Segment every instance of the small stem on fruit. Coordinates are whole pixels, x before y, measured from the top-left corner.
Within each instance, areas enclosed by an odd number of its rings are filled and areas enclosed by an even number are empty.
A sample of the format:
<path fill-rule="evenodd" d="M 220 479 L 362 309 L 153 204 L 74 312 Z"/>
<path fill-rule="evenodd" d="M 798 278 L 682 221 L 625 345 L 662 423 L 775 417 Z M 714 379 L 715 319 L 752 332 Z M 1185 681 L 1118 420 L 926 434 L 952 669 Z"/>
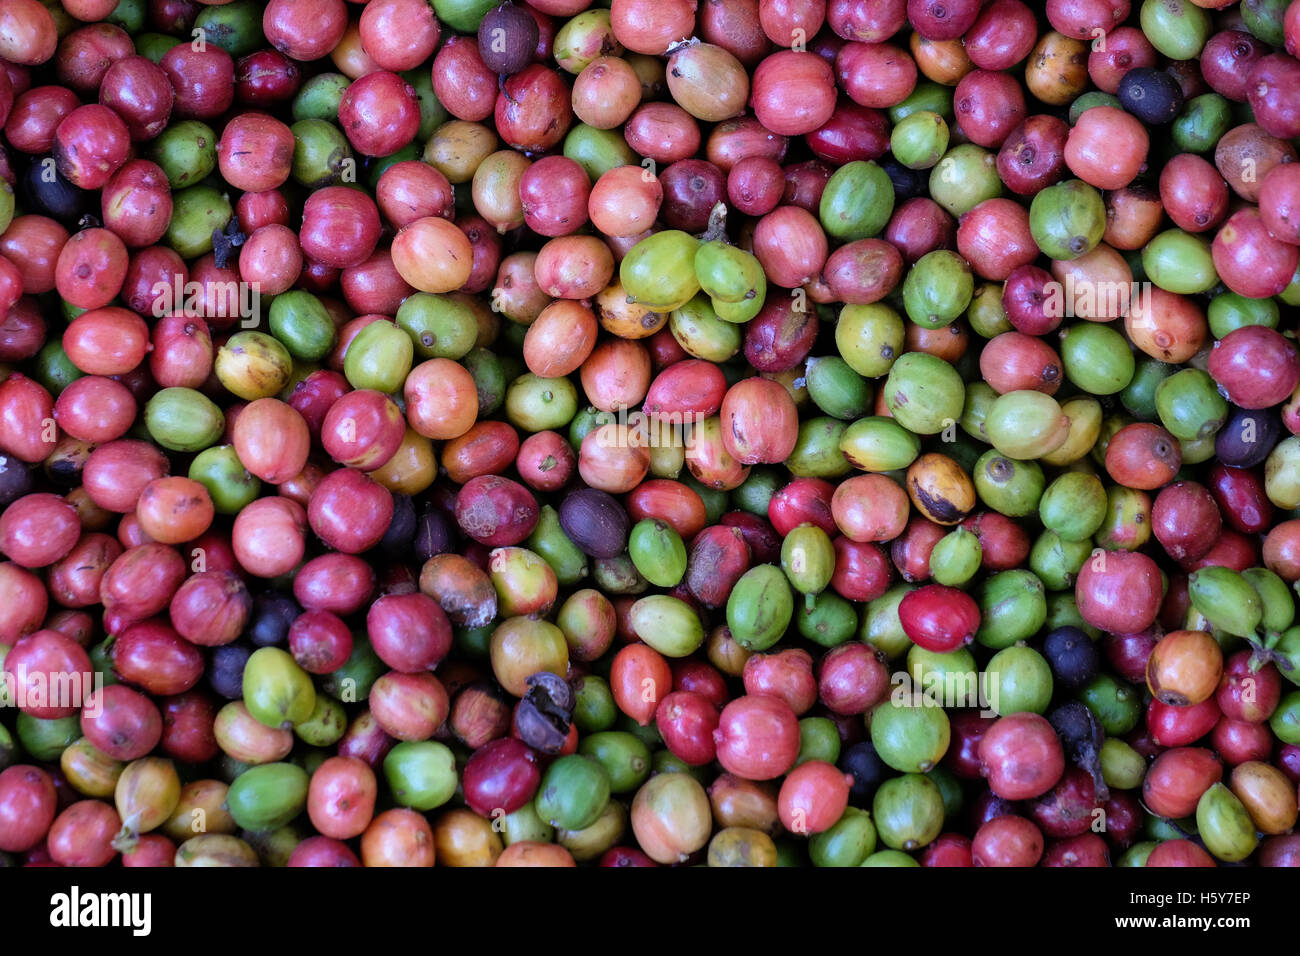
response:
<path fill-rule="evenodd" d="M 1258 672 L 1267 662 L 1272 662 L 1281 670 L 1289 672 L 1294 668 L 1288 656 L 1273 649 L 1274 641 L 1268 640 L 1262 644 L 1258 641 L 1249 637 L 1245 638 L 1252 648 L 1252 653 L 1249 663 L 1249 668 L 1252 673 Z"/>
<path fill-rule="evenodd" d="M 502 73 L 498 75 L 498 86 L 499 90 L 511 104 L 517 105 L 518 101 L 509 93 L 505 86 L 505 82 L 507 78 L 507 74 Z"/>
<path fill-rule="evenodd" d="M 120 853 L 126 854 L 135 850 L 139 842 L 139 814 L 132 814 L 124 823 L 122 828 L 115 836 L 111 842 L 112 847 Z"/>
<path fill-rule="evenodd" d="M 703 242 L 716 241 L 727 242 L 726 225 L 726 203 L 718 202 L 711 210 L 706 231 L 701 238 Z"/>

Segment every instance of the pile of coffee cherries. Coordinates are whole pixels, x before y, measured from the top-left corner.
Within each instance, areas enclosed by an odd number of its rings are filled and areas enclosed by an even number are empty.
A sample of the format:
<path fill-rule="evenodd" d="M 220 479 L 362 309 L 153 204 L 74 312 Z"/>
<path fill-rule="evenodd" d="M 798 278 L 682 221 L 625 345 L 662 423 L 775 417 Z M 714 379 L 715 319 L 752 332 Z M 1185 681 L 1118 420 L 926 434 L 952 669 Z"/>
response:
<path fill-rule="evenodd" d="M 724 0 L 2 0 L 0 31 L 0 861 L 13 866 L 1300 866 L 1300 635 L 1293 587 L 1300 578 L 1300 155 L 1300 2 L 1278 0 Z"/>

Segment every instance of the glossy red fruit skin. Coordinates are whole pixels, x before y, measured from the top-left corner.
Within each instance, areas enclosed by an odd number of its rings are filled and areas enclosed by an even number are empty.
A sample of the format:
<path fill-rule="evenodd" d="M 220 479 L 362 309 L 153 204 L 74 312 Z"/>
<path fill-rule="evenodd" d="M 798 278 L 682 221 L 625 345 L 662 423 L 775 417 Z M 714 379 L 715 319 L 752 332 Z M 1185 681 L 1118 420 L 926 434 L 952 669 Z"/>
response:
<path fill-rule="evenodd" d="M 1288 286 L 1300 260 L 1300 249 L 1273 236 L 1258 210 L 1248 206 L 1231 215 L 1216 234 L 1212 246 L 1213 264 L 1225 286 L 1241 295 L 1257 298 L 1280 294 Z"/>
<path fill-rule="evenodd" d="M 1030 263 L 1013 269 L 1007 277 L 1003 290 L 1002 301 L 1008 320 L 1015 329 L 1026 334 L 1040 336 L 1053 331 L 1062 323 L 1061 309 L 1048 308 L 1050 290 L 1057 286 L 1050 272 Z"/>
<path fill-rule="evenodd" d="M 374 805 L 378 787 L 373 770 L 359 758 L 334 756 L 327 759 L 312 774 L 308 796 L 308 813 L 313 827 L 325 836 L 336 839 L 347 839 L 359 836 L 369 824 L 374 812 Z"/>
<path fill-rule="evenodd" d="M 1196 805 L 1203 793 L 1223 778 L 1223 768 L 1213 751 L 1202 748 L 1179 747 L 1167 750 L 1158 755 L 1148 768 L 1142 787 L 1142 801 L 1151 812 L 1161 816 L 1178 819 L 1195 813 Z"/>
<path fill-rule="evenodd" d="M 1011 815 L 1003 815 L 988 821 L 977 830 L 972 843 L 972 860 L 975 867 L 1033 867 L 1041 858 L 1044 844 L 1042 832 L 1027 818 Z"/>
<path fill-rule="evenodd" d="M 569 88 L 556 72 L 541 64 L 533 64 L 505 80 L 494 107 L 495 126 L 503 140 L 513 148 L 533 152 L 544 152 L 557 144 L 567 132 L 572 119 Z"/>
<path fill-rule="evenodd" d="M 1165 166 L 1160 175 L 1159 183 L 1161 199 L 1170 217 L 1178 227 L 1188 232 L 1199 233 L 1217 227 L 1226 214 L 1229 203 L 1229 191 L 1226 183 L 1213 165 L 1206 160 L 1193 154 L 1179 154 Z"/>
<path fill-rule="evenodd" d="M 1124 26 L 1108 32 L 1104 46 L 1099 43 L 1089 54 L 1089 76 L 1098 89 L 1111 94 L 1116 94 L 1123 76 L 1131 69 L 1155 66 L 1158 58 L 1157 52 L 1143 33 L 1135 27 Z"/>
<path fill-rule="evenodd" d="M 1006 70 L 1023 60 L 1032 50 L 1038 30 L 1033 10 L 1019 0 L 994 0 L 984 6 L 963 40 L 967 55 L 977 67 L 986 70 Z"/>
<path fill-rule="evenodd" d="M 152 695 L 169 695 L 181 693 L 193 687 L 203 675 L 204 659 L 199 649 L 181 637 L 175 630 L 159 620 L 154 619 L 132 625 L 115 638 L 110 654 L 114 672 L 118 678 L 143 688 Z"/>
<path fill-rule="evenodd" d="M 130 149 L 130 137 L 127 127 L 117 113 L 105 106 L 92 104 L 76 108 L 60 122 L 55 132 L 54 150 L 59 172 L 74 185 L 84 189 L 100 189 L 126 160 Z"/>
<path fill-rule="evenodd" d="M 1021 205 L 1009 199 L 995 198 L 981 203 L 961 217 L 956 234 L 957 249 L 982 278 L 1003 281 L 1018 267 L 1032 263 L 1037 258 L 1038 250 L 1029 228 L 1028 214 Z"/>
<path fill-rule="evenodd" d="M 1149 868 L 1184 867 L 1216 867 L 1217 865 L 1212 856 L 1199 846 L 1188 840 L 1168 840 L 1158 844 L 1148 857 L 1145 866 Z"/>
<path fill-rule="evenodd" d="M 1060 180 L 1065 174 L 1064 150 L 1070 127 L 1063 120 L 1046 114 L 1038 114 L 1029 117 L 1017 127 L 1009 132 L 998 151 L 996 164 L 1000 179 L 1016 194 L 1030 196 Z"/>
<path fill-rule="evenodd" d="M 102 509 L 119 514 L 134 512 L 141 491 L 152 481 L 169 473 L 170 464 L 160 449 L 147 442 L 131 439 L 120 439 L 95 447 L 87 460 L 82 473 L 83 486 L 92 502 Z"/>
<path fill-rule="evenodd" d="M 354 646 L 351 631 L 338 615 L 326 610 L 307 610 L 296 619 L 290 627 L 288 637 L 288 647 L 296 663 L 309 673 L 316 674 L 332 673 L 345 663 Z"/>
<path fill-rule="evenodd" d="M 1094 812 L 1098 806 L 1094 781 L 1090 774 L 1076 767 L 1066 769 L 1061 779 L 1050 791 L 1033 801 L 1029 808 L 1031 816 L 1046 836 L 1057 838 L 1077 837 L 1087 832 L 1097 818 Z"/>
<path fill-rule="evenodd" d="M 1204 79 L 1214 91 L 1233 101 L 1245 102 L 1247 98 L 1247 81 L 1251 70 L 1256 62 L 1267 53 L 1269 47 L 1242 29 L 1220 31 L 1209 38 L 1201 52 L 1199 60 Z"/>
<path fill-rule="evenodd" d="M 512 737 L 503 737 L 488 743 L 474 752 L 465 767 L 463 774 L 463 786 L 467 805 L 482 816 L 496 818 L 502 810 L 506 814 L 512 813 L 533 798 L 540 783 L 541 774 L 536 753 L 520 740 Z"/>
<path fill-rule="evenodd" d="M 14 501 L 0 513 L 0 550 L 8 559 L 21 566 L 34 569 L 50 565 L 62 558 L 75 546 L 80 536 L 80 524 L 76 511 L 60 496 L 49 493 L 32 493 Z"/>
<path fill-rule="evenodd" d="M 1300 170 L 1293 162 L 1273 167 L 1264 177 L 1260 187 L 1259 210 L 1265 226 L 1275 238 L 1292 245 L 1300 244 L 1300 206 L 1297 201 L 1300 197 Z"/>
<path fill-rule="evenodd" d="M 43 769 L 19 763 L 0 772 L 0 850 L 7 852 L 26 852 L 39 844 L 45 836 L 59 809 L 56 789 L 50 777 Z"/>
<path fill-rule="evenodd" d="M 780 538 L 768 522 L 762 518 L 749 512 L 735 511 L 723 515 L 720 522 L 722 526 L 739 530 L 752 558 L 753 563 L 779 563 Z"/>
<path fill-rule="evenodd" d="M 211 568 L 191 576 L 177 590 L 170 603 L 169 612 L 172 623 L 181 637 L 194 644 L 202 646 L 218 646 L 230 643 L 239 638 L 252 611 L 253 600 L 242 578 L 234 571 Z"/>
<path fill-rule="evenodd" d="M 419 129 L 420 113 L 414 88 L 395 73 L 381 70 L 367 74 L 353 81 L 345 90 L 339 106 L 339 121 L 354 148 L 365 156 L 386 156 L 406 146 L 415 136 Z"/>
<path fill-rule="evenodd" d="M 851 716 L 864 714 L 888 695 L 891 686 L 889 671 L 874 648 L 860 642 L 850 642 L 828 651 L 818 665 L 818 700 L 835 716 Z"/>
<path fill-rule="evenodd" d="M 1212 494 L 1218 506 L 1234 530 L 1247 535 L 1264 534 L 1273 524 L 1274 507 L 1267 497 L 1263 478 L 1259 468 L 1232 468 L 1217 462 L 1210 467 L 1207 479 Z"/>
<path fill-rule="evenodd" d="M 456 521 L 467 535 L 481 544 L 491 547 L 503 547 L 517 545 L 524 541 L 536 526 L 538 515 L 536 500 L 525 486 L 506 478 L 494 474 L 473 478 L 462 487 L 455 500 Z"/>
<path fill-rule="evenodd" d="M 1104 838 L 1097 833 L 1087 833 L 1048 844 L 1039 866 L 1048 867 L 1107 867 L 1111 865 L 1109 852 Z"/>
<path fill-rule="evenodd" d="M 654 867 L 658 865 L 639 849 L 627 847 L 613 847 L 600 857 L 599 866 L 604 867 Z"/>
<path fill-rule="evenodd" d="M 734 584 L 754 563 L 750 550 L 741 529 L 719 525 L 714 525 L 702 530 L 690 544 L 687 572 L 682 584 L 693 598 L 705 607 L 720 607 L 725 604 Z"/>
<path fill-rule="evenodd" d="M 401 740 L 424 740 L 432 736 L 443 724 L 450 710 L 450 702 L 446 689 L 432 673 L 406 674 L 390 670 L 375 681 L 369 700 L 371 712 L 384 731 Z"/>
<path fill-rule="evenodd" d="M 80 645 L 57 631 L 47 629 L 37 631 L 18 640 L 9 651 L 3 663 L 3 678 L 7 683 L 14 702 L 20 711 L 38 719 L 56 719 L 74 716 L 92 689 L 92 669 L 88 655 Z"/>
<path fill-rule="evenodd" d="M 968 780 L 977 780 L 981 778 L 981 765 L 979 755 L 979 747 L 984 735 L 997 719 L 974 710 L 962 710 L 950 713 L 951 742 L 943 760 L 943 766 L 960 778 Z"/>
<path fill-rule="evenodd" d="M 767 516 L 776 532 L 783 537 L 800 524 L 812 523 L 830 535 L 836 534 L 836 526 L 831 510 L 831 499 L 836 487 L 823 479 L 811 478 L 797 478 L 776 492 L 769 502 Z"/>
<path fill-rule="evenodd" d="M 146 755 L 158 745 L 163 731 L 161 712 L 150 698 L 121 684 L 112 684 L 96 690 L 87 697 L 80 719 L 82 732 L 97 748 L 115 759 L 129 761 Z"/>
<path fill-rule="evenodd" d="M 930 577 L 929 563 L 932 552 L 938 541 L 947 534 L 947 529 L 919 515 L 915 515 L 909 520 L 903 535 L 893 540 L 890 548 L 891 560 L 902 579 L 910 583 L 925 581 Z"/>
<path fill-rule="evenodd" d="M 1119 634 L 1115 633 L 1106 634 L 1103 640 L 1103 650 L 1108 662 L 1118 676 L 1129 682 L 1141 685 L 1145 682 L 1147 665 L 1151 653 L 1160 639 L 1155 630 L 1148 629 L 1139 632 Z"/>
<path fill-rule="evenodd" d="M 1262 723 L 1270 718 L 1282 697 L 1282 676 L 1272 661 L 1253 671 L 1251 664 L 1252 653 L 1247 650 L 1240 650 L 1223 662 L 1223 676 L 1215 699 L 1224 716 L 1232 721 L 1244 721 L 1250 723 Z"/>
<path fill-rule="evenodd" d="M 262 109 L 270 108 L 291 98 L 296 94 L 301 82 L 301 74 L 296 64 L 278 51 L 271 49 L 264 49 L 240 58 L 235 65 L 236 96 L 240 103 Z"/>
<path fill-rule="evenodd" d="M 220 751 L 214 731 L 214 725 L 218 709 L 212 695 L 203 688 L 195 688 L 180 695 L 164 698 L 159 701 L 162 715 L 163 731 L 159 746 L 162 752 L 175 760 L 190 764 L 202 764 L 214 759 Z"/>
<path fill-rule="evenodd" d="M 1293 782 L 1300 784 L 1300 745 L 1287 744 L 1278 747 L 1274 758 L 1275 765 Z"/>
<path fill-rule="evenodd" d="M 534 490 L 544 492 L 558 491 L 570 481 L 577 468 L 577 458 L 572 446 L 556 432 L 547 431 L 531 434 L 520 443 L 515 463 L 516 469 L 525 483 Z"/>
<path fill-rule="evenodd" d="M 793 769 L 782 783 L 778 798 L 778 811 L 782 824 L 789 832 L 799 834 L 814 834 L 828 829 L 842 816 L 847 807 L 852 777 L 826 761 L 810 760 Z"/>
<path fill-rule="evenodd" d="M 341 469 L 328 474 L 312 492 L 307 512 L 308 521 L 313 531 L 330 546 L 349 554 L 360 554 L 379 543 L 391 522 L 394 508 L 392 493 L 355 469 Z"/>
<path fill-rule="evenodd" d="M 1040 338 L 1015 331 L 1007 331 L 989 340 L 980 353 L 980 371 L 984 380 L 1000 394 L 1015 390 L 1032 389 L 1053 395 L 1058 391 L 1063 378 L 1063 366 L 1059 355 L 1054 348 Z"/>
<path fill-rule="evenodd" d="M 741 380 L 726 392 L 720 410 L 723 445 L 736 460 L 745 465 L 785 462 L 794 448 L 798 437 L 798 411 L 784 386 L 777 382 L 757 377 Z"/>
<path fill-rule="evenodd" d="M 114 537 L 101 533 L 88 533 L 82 535 L 74 548 L 48 571 L 47 586 L 50 595 L 65 608 L 86 608 L 99 602 L 99 586 L 107 569 L 124 549 Z"/>
<path fill-rule="evenodd" d="M 788 649 L 775 654 L 756 653 L 747 660 L 741 677 L 747 694 L 768 694 L 783 698 L 798 715 L 803 715 L 816 703 L 818 695 L 818 681 L 813 675 L 813 657 L 804 649 Z"/>
<path fill-rule="evenodd" d="M 115 614 L 122 625 L 154 616 L 167 607 L 186 576 L 187 568 L 185 561 L 173 547 L 150 542 L 127 548 L 112 564 L 101 580 L 100 599 L 104 605 L 106 614 Z"/>
<path fill-rule="evenodd" d="M 1187 706 L 1173 706 L 1152 698 L 1148 706 L 1146 720 L 1148 730 L 1157 744 L 1168 747 L 1186 746 L 1200 739 L 1210 732 L 1221 717 L 1217 701 L 1212 697 L 1198 704 Z"/>
<path fill-rule="evenodd" d="M 908 593 L 900 603 L 898 613 L 903 630 L 914 643 L 926 650 L 938 653 L 950 652 L 972 641 L 980 623 L 979 605 L 970 595 L 958 589 L 938 584 L 928 584 Z"/>
<path fill-rule="evenodd" d="M 1007 800 L 1025 800 L 1040 796 L 1054 787 L 1064 771 L 1064 755 L 1055 731 L 1045 717 L 1030 713 L 1019 713 L 1002 717 L 987 730 L 978 748 L 981 764 L 993 793 Z"/>
<path fill-rule="evenodd" d="M 1077 578 L 1075 592 L 1080 612 L 1087 622 L 1105 631 L 1117 633 L 1130 633 L 1145 630 L 1153 623 L 1158 613 L 1163 590 L 1159 567 L 1148 557 L 1139 552 L 1096 552 L 1086 561 Z"/>
<path fill-rule="evenodd" d="M 293 582 L 294 597 L 305 610 L 328 610 L 343 617 L 354 614 L 368 604 L 375 593 L 376 583 L 375 571 L 367 561 L 355 555 L 329 553 L 310 559 L 300 568 Z"/>
<path fill-rule="evenodd" d="M 104 867 L 118 854 L 112 841 L 123 825 L 117 812 L 104 801 L 85 799 L 74 803 L 57 816 L 50 828 L 47 840 L 49 857 L 56 865 L 72 867 Z"/>
<path fill-rule="evenodd" d="M 496 98 L 496 76 L 483 62 L 476 42 L 469 38 L 453 36 L 438 51 L 433 64 L 434 93 L 453 116 L 466 121 L 481 122 L 492 114 Z"/>
<path fill-rule="evenodd" d="M 1300 382 L 1300 359 L 1293 345 L 1276 331 L 1262 326 L 1247 326 L 1232 331 L 1214 344 L 1209 356 L 1208 371 L 1232 403 L 1247 409 L 1267 408 L 1285 401 Z"/>
<path fill-rule="evenodd" d="M 84 376 L 65 387 L 59 396 L 55 406 L 55 419 L 68 435 L 97 444 L 120 438 L 128 431 L 136 416 L 137 405 L 129 389 L 117 381 L 97 376 Z"/>
<path fill-rule="evenodd" d="M 1150 492 L 1161 487 L 1174 477 L 1181 465 L 1181 446 L 1164 428 L 1152 423 L 1139 422 L 1124 426 L 1115 433 L 1106 447 L 1105 466 L 1110 478 L 1126 487 Z"/>
<path fill-rule="evenodd" d="M 1114 847 L 1121 850 L 1125 849 L 1134 842 L 1145 820 L 1146 815 L 1135 793 L 1128 791 L 1112 790 L 1108 799 L 1101 805 L 1106 815 L 1106 839 Z"/>
<path fill-rule="evenodd" d="M 1225 715 L 1216 724 L 1209 737 L 1209 743 L 1227 765 L 1234 766 L 1249 761 L 1269 761 L 1275 741 L 1267 724 L 1228 719 Z"/>
<path fill-rule="evenodd" d="M 366 627 L 376 654 L 390 667 L 403 672 L 412 673 L 433 669 L 451 649 L 452 639 L 451 625 L 446 615 L 434 600 L 424 593 L 392 594 L 380 598 L 371 605 L 366 618 Z"/>
<path fill-rule="evenodd" d="M 352 720 L 338 745 L 338 753 L 343 756 L 355 756 L 364 760 L 374 768 L 378 767 L 397 741 L 386 732 L 375 717 L 368 710 L 364 710 Z"/>
<path fill-rule="evenodd" d="M 977 829 L 985 823 L 1000 816 L 1019 815 L 1020 808 L 1018 804 L 998 796 L 989 790 L 983 789 L 976 797 L 968 815 L 973 828 Z"/>
<path fill-rule="evenodd" d="M 784 701 L 775 697 L 746 695 L 734 700 L 723 709 L 714 737 L 717 748 L 717 759 L 728 772 L 749 780 L 769 780 L 781 776 L 789 770 L 797 757 L 799 745 L 799 729 L 797 716 Z"/>
<path fill-rule="evenodd" d="M 1181 562 L 1183 570 L 1189 574 L 1202 567 L 1217 566 L 1227 567 L 1239 571 L 1258 565 L 1260 550 L 1255 540 L 1232 529 L 1224 529 L 1212 548 L 1198 559 Z"/>
<path fill-rule="evenodd" d="M 368 195 L 347 187 L 337 186 L 314 191 L 304 205 L 300 241 L 305 255 L 313 262 L 341 269 L 360 265 L 372 254 L 380 236 L 381 224 L 377 206 Z"/>
<path fill-rule="evenodd" d="M 756 117 L 770 132 L 784 136 L 802 135 L 813 132 L 830 120 L 835 108 L 835 77 L 830 65 L 815 54 L 784 50 L 765 57 L 752 76 L 751 99 Z"/>
<path fill-rule="evenodd" d="M 1300 136 L 1300 61 L 1281 53 L 1271 53 L 1255 62 L 1247 78 L 1246 95 L 1258 123 L 1269 135 L 1284 139 L 1291 139 Z"/>
<path fill-rule="evenodd" d="M 782 372 L 796 367 L 806 359 L 816 340 L 820 324 L 815 313 L 801 312 L 785 301 L 780 299 L 765 305 L 758 315 L 745 326 L 745 356 L 758 372 Z M 728 404 L 725 398 L 719 408 L 725 408 Z M 891 253 L 898 254 L 890 247 Z"/>
<path fill-rule="evenodd" d="M 1080 178 L 1099 189 L 1116 190 L 1128 185 L 1146 162 L 1149 143 L 1146 127 L 1135 117 L 1116 107 L 1102 106 L 1095 111 L 1089 110 L 1079 117 L 1068 136 L 1064 153 L 1067 166 Z"/>
<path fill-rule="evenodd" d="M 867 602 L 883 595 L 892 581 L 893 572 L 890 560 L 880 546 L 872 542 L 855 542 L 838 535 L 833 541 L 836 557 L 835 569 L 831 579 L 831 588 L 843 597 L 853 601 Z"/>
<path fill-rule="evenodd" d="M 953 95 L 958 127 L 971 141 L 985 148 L 1000 148 L 1009 135 L 1026 117 L 1026 104 L 1020 83 L 1008 73 L 978 69 L 966 74 L 958 83 Z"/>
<path fill-rule="evenodd" d="M 972 857 L 972 841 L 970 837 L 956 833 L 943 833 L 924 849 L 920 863 L 924 867 L 970 867 L 974 865 Z"/>
<path fill-rule="evenodd" d="M 726 679 L 716 667 L 703 661 L 691 658 L 674 660 L 671 665 L 672 679 L 672 687 L 674 691 L 689 691 L 701 695 L 720 711 L 732 697 Z"/>
<path fill-rule="evenodd" d="M 966 518 L 960 526 L 978 536 L 982 551 L 981 568 L 988 571 L 1008 570 L 1018 567 L 1027 559 L 1031 547 L 1028 532 L 1016 521 L 995 511 L 985 511 Z"/>
<path fill-rule="evenodd" d="M 291 867 L 361 867 L 360 860 L 347 844 L 339 840 L 317 835 L 309 837 L 298 844 L 291 853 L 286 866 Z"/>
<path fill-rule="evenodd" d="M 713 703 L 700 694 L 689 691 L 674 691 L 661 700 L 656 711 L 656 724 L 665 743 L 673 754 L 691 766 L 702 766 L 712 763 L 716 756 L 716 746 L 713 735 L 718 726 L 719 714 Z"/>
<path fill-rule="evenodd" d="M 1300 833 L 1267 837 L 1261 843 L 1255 859 L 1260 867 L 1300 867 Z"/>
<path fill-rule="evenodd" d="M 1222 523 L 1222 515 L 1213 495 L 1205 486 L 1193 481 L 1179 481 L 1164 487 L 1156 497 L 1152 507 L 1152 531 L 1169 556 L 1176 561 L 1194 560 L 1204 555 L 1218 539 Z"/>
<path fill-rule="evenodd" d="M 927 253 L 942 248 L 952 248 L 955 242 L 956 224 L 952 216 L 930 198 L 922 196 L 910 198 L 896 207 L 883 233 L 884 239 L 901 251 L 905 265 L 911 265 Z"/>
<path fill-rule="evenodd" d="M 340 396 L 330 407 L 321 425 L 320 437 L 323 449 L 340 464 L 367 472 L 376 470 L 386 465 L 400 446 L 405 433 L 406 421 L 396 403 L 382 393 L 367 389 L 358 389 Z"/>
<path fill-rule="evenodd" d="M 814 155 L 821 160 L 839 166 L 852 161 L 869 161 L 877 159 L 887 151 L 889 126 L 887 118 L 883 112 L 846 100 L 840 100 L 829 120 L 820 128 L 804 137 Z M 784 191 L 784 175 L 780 188 Z"/>
<path fill-rule="evenodd" d="M 644 399 L 643 410 L 649 415 L 663 417 L 694 415 L 710 416 L 719 410 L 727 389 L 726 380 L 718 366 L 713 363 L 695 359 L 687 359 L 672 364 L 659 373 L 651 383 Z"/>

